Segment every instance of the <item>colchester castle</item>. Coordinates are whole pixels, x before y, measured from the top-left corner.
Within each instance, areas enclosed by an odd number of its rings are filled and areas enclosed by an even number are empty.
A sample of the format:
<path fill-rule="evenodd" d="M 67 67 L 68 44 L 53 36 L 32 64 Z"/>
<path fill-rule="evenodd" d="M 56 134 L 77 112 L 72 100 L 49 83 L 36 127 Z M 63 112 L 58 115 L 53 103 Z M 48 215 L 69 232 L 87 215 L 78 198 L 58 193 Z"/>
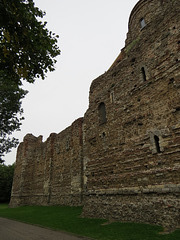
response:
<path fill-rule="evenodd" d="M 140 222 L 161 225 L 174 229 L 180 225 L 180 0 L 140 0 L 132 10 L 129 20 L 127 38 L 123 49 L 108 71 L 93 81 L 90 88 L 89 97 L 89 106 L 83 118 L 79 118 L 70 126 L 58 134 L 52 133 L 46 141 L 42 143 L 42 136 L 36 137 L 28 133 L 18 148 L 13 186 L 10 206 L 33 205 L 56 205 L 83 206 L 83 216 L 90 217 L 111 219 L 126 222 Z"/>

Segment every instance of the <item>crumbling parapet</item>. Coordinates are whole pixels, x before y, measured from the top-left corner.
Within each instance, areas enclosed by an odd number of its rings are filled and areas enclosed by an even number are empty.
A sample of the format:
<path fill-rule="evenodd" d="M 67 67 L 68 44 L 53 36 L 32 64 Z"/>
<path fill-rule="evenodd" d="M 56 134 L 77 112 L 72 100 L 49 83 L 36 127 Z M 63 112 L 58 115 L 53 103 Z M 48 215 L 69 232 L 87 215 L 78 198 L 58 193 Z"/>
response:
<path fill-rule="evenodd" d="M 82 124 L 83 120 L 81 117 L 70 126 L 59 134 L 52 133 L 46 142 L 42 142 L 42 136 L 37 138 L 30 134 L 26 135 L 23 142 L 19 145 L 17 155 L 14 180 L 11 199 L 10 206 L 29 205 L 55 205 L 59 204 L 66 205 L 82 205 Z"/>

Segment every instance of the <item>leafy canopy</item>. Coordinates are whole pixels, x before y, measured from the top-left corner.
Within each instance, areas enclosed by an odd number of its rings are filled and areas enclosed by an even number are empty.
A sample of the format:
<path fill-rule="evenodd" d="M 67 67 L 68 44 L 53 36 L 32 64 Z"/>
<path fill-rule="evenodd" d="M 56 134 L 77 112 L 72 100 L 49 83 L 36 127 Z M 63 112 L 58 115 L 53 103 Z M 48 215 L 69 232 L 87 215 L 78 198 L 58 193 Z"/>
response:
<path fill-rule="evenodd" d="M 9 165 L 7 166 L 3 164 L 1 165 L 0 163 L 0 194 L 1 192 L 0 197 L 0 203 L 4 202 L 8 202 L 10 201 L 12 185 L 13 181 L 14 169 L 14 163 L 13 165 Z"/>
<path fill-rule="evenodd" d="M 57 45 L 57 40 L 58 36 L 53 33 L 46 28 L 47 21 L 46 23 L 39 20 L 44 17 L 45 13 L 36 7 L 33 0 L 0 0 L 0 160 L 2 160 L 3 154 L 8 152 L 13 147 L 17 145 L 17 139 L 10 139 L 9 137 L 15 130 L 19 130 L 21 123 L 23 110 L 21 106 L 22 102 L 21 101 L 27 93 L 22 87 L 23 80 L 32 83 L 38 78 L 46 79 L 45 78 L 47 71 L 54 71 L 56 61 L 55 57 L 59 55 L 60 51 Z"/>

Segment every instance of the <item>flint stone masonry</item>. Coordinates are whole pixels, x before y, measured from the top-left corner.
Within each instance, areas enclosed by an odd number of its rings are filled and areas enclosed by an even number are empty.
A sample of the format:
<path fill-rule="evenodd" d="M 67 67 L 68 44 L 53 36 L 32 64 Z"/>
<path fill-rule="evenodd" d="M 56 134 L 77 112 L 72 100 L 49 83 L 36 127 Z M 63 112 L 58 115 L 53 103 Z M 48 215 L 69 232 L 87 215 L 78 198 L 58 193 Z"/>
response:
<path fill-rule="evenodd" d="M 180 60 L 180 0 L 140 0 L 132 10 L 129 21 L 129 29 L 125 45 L 118 57 L 107 72 L 93 81 L 90 88 L 89 101 L 89 106 L 83 118 L 76 121 L 69 128 L 58 134 L 51 134 L 44 144 L 41 137 L 37 138 L 28 134 L 18 148 L 16 167 L 10 206 L 30 204 L 49 205 L 63 204 L 68 205 L 83 205 L 83 216 L 89 217 L 113 219 L 123 221 L 142 222 L 162 225 L 170 229 L 174 229 L 180 225 Z"/>

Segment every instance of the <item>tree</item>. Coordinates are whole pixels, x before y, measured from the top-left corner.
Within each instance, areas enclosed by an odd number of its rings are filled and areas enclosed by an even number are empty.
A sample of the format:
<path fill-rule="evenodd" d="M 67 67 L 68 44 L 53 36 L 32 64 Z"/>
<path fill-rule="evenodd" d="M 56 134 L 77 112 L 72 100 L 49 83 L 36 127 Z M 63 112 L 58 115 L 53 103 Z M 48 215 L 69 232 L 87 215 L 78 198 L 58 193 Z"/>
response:
<path fill-rule="evenodd" d="M 14 170 L 14 163 L 13 165 L 9 165 L 7 166 L 3 164 L 0 164 L 0 202 L 9 202 L 11 196 L 11 192 L 13 180 Z"/>
<path fill-rule="evenodd" d="M 26 91 L 20 88 L 15 82 L 10 79 L 9 78 L 8 74 L 5 73 L 5 71 L 0 71 L 0 164 L 3 160 L 1 159 L 5 152 L 7 153 L 12 147 L 16 147 L 18 143 L 17 139 L 8 137 L 13 133 L 14 130 L 18 130 L 20 127 L 20 120 L 23 118 L 18 117 L 23 111 L 21 108 L 21 102 L 20 100 L 25 96 L 26 92 Z"/>
<path fill-rule="evenodd" d="M 45 13 L 36 7 L 33 0 L 0 0 L 0 161 L 2 161 L 2 157 L 5 153 L 9 152 L 11 148 L 16 146 L 18 142 L 17 139 L 8 137 L 16 130 L 19 130 L 21 123 L 23 110 L 21 106 L 22 100 L 28 92 L 22 88 L 23 80 L 32 83 L 38 78 L 46 79 L 45 78 L 47 71 L 54 71 L 56 61 L 55 57 L 59 55 L 60 51 L 57 45 L 57 40 L 58 36 L 53 33 L 46 28 L 47 21 L 46 23 L 39 20 L 44 17 Z"/>

